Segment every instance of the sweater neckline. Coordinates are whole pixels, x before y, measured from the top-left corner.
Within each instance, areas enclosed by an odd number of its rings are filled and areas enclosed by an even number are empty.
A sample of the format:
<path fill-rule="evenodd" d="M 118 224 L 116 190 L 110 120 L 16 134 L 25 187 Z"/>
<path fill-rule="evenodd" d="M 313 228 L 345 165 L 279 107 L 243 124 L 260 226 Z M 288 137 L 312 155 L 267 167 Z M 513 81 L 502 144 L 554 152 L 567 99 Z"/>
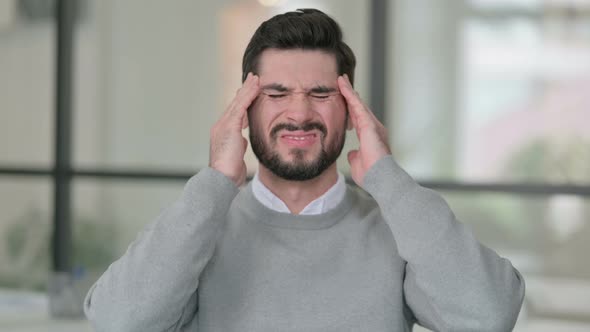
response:
<path fill-rule="evenodd" d="M 270 209 L 257 200 L 252 190 L 252 185 L 250 181 L 246 187 L 241 190 L 237 201 L 240 208 L 247 212 L 252 219 L 262 222 L 271 226 L 294 229 L 313 230 L 329 228 L 339 222 L 351 209 L 355 200 L 355 196 L 352 188 L 347 185 L 344 197 L 338 205 L 332 209 L 323 213 L 312 215 L 297 215 L 289 213 L 280 212 Z"/>

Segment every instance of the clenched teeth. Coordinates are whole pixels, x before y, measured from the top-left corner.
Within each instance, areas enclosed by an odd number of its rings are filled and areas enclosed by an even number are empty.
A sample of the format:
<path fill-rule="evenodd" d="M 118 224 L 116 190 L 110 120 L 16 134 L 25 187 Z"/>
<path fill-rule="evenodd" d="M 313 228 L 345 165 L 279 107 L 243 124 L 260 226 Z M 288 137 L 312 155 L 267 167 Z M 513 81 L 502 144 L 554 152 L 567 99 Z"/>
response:
<path fill-rule="evenodd" d="M 315 135 L 308 135 L 304 136 L 283 136 L 287 139 L 296 140 L 301 141 L 310 139 L 315 137 Z"/>

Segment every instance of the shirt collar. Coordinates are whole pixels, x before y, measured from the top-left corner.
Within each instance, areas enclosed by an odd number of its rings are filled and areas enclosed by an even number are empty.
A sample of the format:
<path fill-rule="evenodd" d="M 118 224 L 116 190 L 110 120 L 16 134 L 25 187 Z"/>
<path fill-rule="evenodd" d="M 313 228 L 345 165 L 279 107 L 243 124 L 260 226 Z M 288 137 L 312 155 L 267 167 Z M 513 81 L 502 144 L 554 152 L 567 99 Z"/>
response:
<path fill-rule="evenodd" d="M 336 207 L 341 202 L 345 195 L 346 189 L 345 177 L 338 171 L 338 178 L 336 183 L 327 191 L 322 195 L 311 202 L 298 214 L 303 215 L 317 215 L 328 211 Z M 291 212 L 283 201 L 268 189 L 260 180 L 257 171 L 252 181 L 252 190 L 254 195 L 258 201 L 268 208 L 275 211 L 285 213 L 291 213 Z"/>

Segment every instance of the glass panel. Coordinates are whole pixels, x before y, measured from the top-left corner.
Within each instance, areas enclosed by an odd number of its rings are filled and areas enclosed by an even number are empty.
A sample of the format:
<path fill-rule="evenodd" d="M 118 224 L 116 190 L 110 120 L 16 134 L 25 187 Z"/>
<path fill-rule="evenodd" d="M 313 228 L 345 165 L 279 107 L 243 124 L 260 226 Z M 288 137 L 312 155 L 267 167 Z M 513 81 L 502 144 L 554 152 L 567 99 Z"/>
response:
<path fill-rule="evenodd" d="M 53 117 L 54 101 L 54 23 L 47 15 L 51 15 L 51 11 L 47 12 L 40 8 L 40 10 L 26 11 L 26 6 L 17 6 L 17 1 L 1 1 L 0 7 L 0 165 L 27 164 L 39 167 L 49 166 L 52 162 Z"/>
<path fill-rule="evenodd" d="M 174 170 L 182 169 L 195 170 L 208 164 L 209 140 L 210 128 L 227 106 L 240 86 L 242 54 L 251 36 L 260 23 L 277 13 L 298 8 L 317 7 L 333 15 L 341 24 L 346 38 L 358 57 L 358 90 L 365 93 L 367 65 L 366 61 L 368 18 L 368 2 L 348 0 L 286 1 L 267 2 L 254 0 L 153 2 L 147 7 L 142 0 L 116 1 L 94 1 L 89 1 L 87 15 L 77 31 L 77 67 L 75 147 L 75 162 L 77 166 L 131 167 Z M 251 174 L 257 166 L 255 157 L 249 152 L 246 159 Z"/>
<path fill-rule="evenodd" d="M 403 1 L 395 3 L 393 12 L 391 84 L 392 88 L 389 113 L 391 138 L 397 159 L 415 176 L 421 178 L 484 182 L 524 182 L 590 184 L 590 93 L 590 16 L 581 2 L 568 2 L 567 11 L 542 7 L 538 13 L 523 15 L 518 3 L 537 3 L 532 1 L 503 2 L 505 8 L 501 12 L 481 10 L 466 17 L 459 0 L 449 5 L 431 1 L 418 2 Z"/>
<path fill-rule="evenodd" d="M 547 20 L 539 22 L 528 19 L 515 19 L 507 21 L 493 22 L 482 21 L 475 18 L 467 21 L 464 26 L 464 82 L 462 91 L 464 107 L 459 141 L 464 142 L 459 149 L 461 157 L 458 167 L 460 174 L 467 179 L 568 183 L 590 183 L 590 96 L 587 92 L 590 88 L 590 42 L 585 33 L 576 29 L 576 22 Z M 590 31 L 590 16 L 580 26 Z"/>
<path fill-rule="evenodd" d="M 49 251 L 51 231 L 52 203 L 50 194 L 51 186 L 50 180 L 44 179 L 0 177 L 0 230 L 0 289 L 17 289 L 38 290 L 45 289 L 51 264 Z"/>

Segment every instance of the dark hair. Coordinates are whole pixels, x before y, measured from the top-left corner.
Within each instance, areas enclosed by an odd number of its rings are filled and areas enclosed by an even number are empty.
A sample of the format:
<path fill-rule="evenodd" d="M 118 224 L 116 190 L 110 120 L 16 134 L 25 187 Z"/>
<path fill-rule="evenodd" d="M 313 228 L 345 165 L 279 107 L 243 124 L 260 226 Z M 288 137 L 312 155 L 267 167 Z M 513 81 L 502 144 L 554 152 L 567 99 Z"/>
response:
<path fill-rule="evenodd" d="M 346 73 L 353 84 L 354 80 L 354 72 L 356 61 L 354 54 L 348 45 L 343 42 L 341 30 L 337 22 L 324 13 L 316 9 L 297 9 L 299 10 L 277 15 L 262 23 L 252 37 L 244 53 L 242 64 L 242 82 L 249 72 L 256 73 L 260 54 L 265 50 L 270 48 L 279 49 L 290 49 L 321 50 L 334 55 L 336 59 L 338 74 L 341 75 Z"/>

